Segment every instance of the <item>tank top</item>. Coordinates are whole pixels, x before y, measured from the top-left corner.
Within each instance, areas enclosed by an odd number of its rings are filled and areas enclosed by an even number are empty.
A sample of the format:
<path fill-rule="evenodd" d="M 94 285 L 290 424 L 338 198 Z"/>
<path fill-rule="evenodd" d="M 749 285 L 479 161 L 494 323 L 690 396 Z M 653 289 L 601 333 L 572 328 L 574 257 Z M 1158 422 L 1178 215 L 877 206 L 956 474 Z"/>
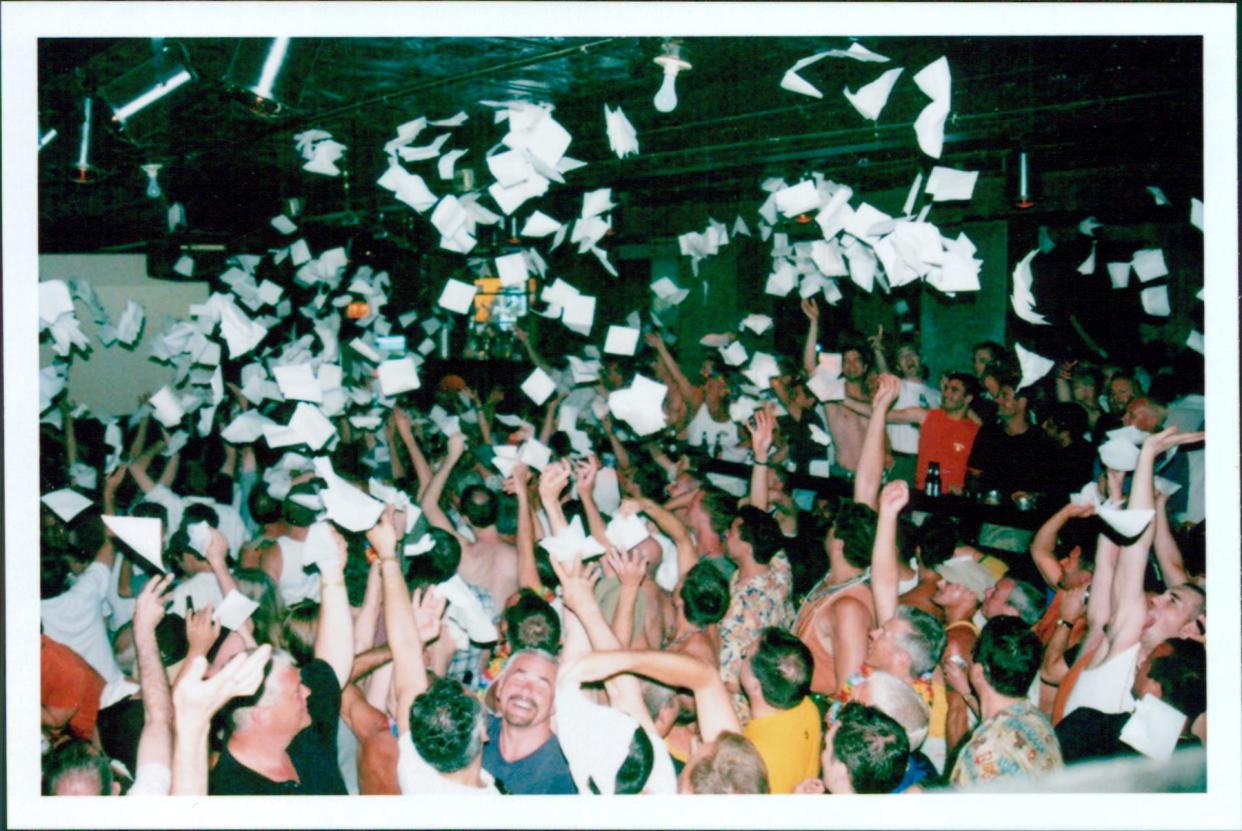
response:
<path fill-rule="evenodd" d="M 305 543 L 286 536 L 282 536 L 276 541 L 281 550 L 282 566 L 278 586 L 282 599 L 286 606 L 308 599 L 319 602 L 320 596 L 320 578 L 318 573 L 307 573 L 303 568 L 303 558 Z"/>
<path fill-rule="evenodd" d="M 835 672 L 834 656 L 824 646 L 814 630 L 813 623 L 821 610 L 825 610 L 849 588 L 868 582 L 870 578 L 870 568 L 858 576 L 839 584 L 828 584 L 828 574 L 808 593 L 792 632 L 808 647 L 813 659 L 812 692 L 829 695 L 836 691 L 837 683 Z"/>

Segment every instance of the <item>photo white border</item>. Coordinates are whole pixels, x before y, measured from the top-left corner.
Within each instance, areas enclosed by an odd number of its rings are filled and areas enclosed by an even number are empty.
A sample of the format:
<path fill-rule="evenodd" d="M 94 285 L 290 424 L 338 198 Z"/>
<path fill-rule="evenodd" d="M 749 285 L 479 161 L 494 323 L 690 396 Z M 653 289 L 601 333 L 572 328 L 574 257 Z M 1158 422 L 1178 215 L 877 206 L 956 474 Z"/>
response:
<path fill-rule="evenodd" d="M 1064 4 L 428 3 L 4 3 L 2 8 L 3 64 L 3 264 L 6 601 L 6 807 L 9 825 L 21 827 L 337 827 L 466 826 L 544 827 L 571 825 L 602 827 L 945 827 L 1242 828 L 1242 776 L 1239 771 L 1240 703 L 1238 556 L 1238 440 L 1236 8 L 1228 4 Z M 731 35 L 784 36 L 1071 35 L 1201 35 L 1204 39 L 1204 200 L 1208 219 L 1204 259 L 1209 427 L 1208 487 L 1211 635 L 1209 783 L 1208 795 L 1022 796 L 925 795 L 888 798 L 835 797 L 829 802 L 793 797 L 612 798 L 531 797 L 466 803 L 441 797 L 374 799 L 308 797 L 292 802 L 255 798 L 165 798 L 134 802 L 111 799 L 48 800 L 38 796 L 40 771 L 32 756 L 40 739 L 33 714 L 37 659 L 37 412 L 36 292 L 37 259 L 36 38 L 44 37 L 390 36 L 395 29 L 417 36 Z"/>

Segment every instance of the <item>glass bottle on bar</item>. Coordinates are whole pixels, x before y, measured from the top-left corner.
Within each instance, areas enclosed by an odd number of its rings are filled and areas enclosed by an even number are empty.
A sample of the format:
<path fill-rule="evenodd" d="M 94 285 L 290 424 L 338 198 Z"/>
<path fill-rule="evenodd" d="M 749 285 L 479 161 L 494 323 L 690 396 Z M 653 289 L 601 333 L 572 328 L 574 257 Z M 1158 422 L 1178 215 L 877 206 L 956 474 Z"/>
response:
<path fill-rule="evenodd" d="M 941 496 L 940 466 L 938 462 L 933 461 L 928 463 L 928 468 L 925 480 L 924 491 L 927 496 L 932 497 L 937 497 Z"/>

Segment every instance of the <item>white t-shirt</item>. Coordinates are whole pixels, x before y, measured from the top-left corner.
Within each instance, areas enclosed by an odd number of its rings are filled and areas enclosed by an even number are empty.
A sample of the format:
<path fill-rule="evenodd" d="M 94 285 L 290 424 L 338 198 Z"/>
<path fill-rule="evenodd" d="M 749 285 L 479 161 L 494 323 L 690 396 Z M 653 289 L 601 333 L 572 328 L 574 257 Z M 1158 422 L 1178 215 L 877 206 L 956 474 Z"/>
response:
<path fill-rule="evenodd" d="M 40 610 L 43 632 L 49 637 L 73 650 L 104 678 L 106 685 L 101 697 L 101 710 L 138 690 L 137 685 L 127 681 L 115 658 L 104 619 L 104 601 L 107 595 L 111 578 L 110 568 L 98 562 L 92 562 L 77 578 L 68 590 L 55 597 L 41 601 Z"/>
<path fill-rule="evenodd" d="M 500 795 L 493 778 L 486 770 L 480 769 L 480 779 L 485 785 L 481 788 L 463 784 L 447 779 L 424 760 L 413 745 L 409 732 L 399 736 L 398 783 L 402 794 Z"/>
<path fill-rule="evenodd" d="M 1121 653 L 1110 657 L 1100 666 L 1083 670 L 1069 695 L 1064 713 L 1066 717 L 1079 707 L 1089 707 L 1108 714 L 1132 712 L 1135 707 L 1132 689 L 1136 672 L 1140 645 L 1136 642 L 1133 646 Z"/>
<path fill-rule="evenodd" d="M 194 609 L 200 611 L 210 605 L 217 609 L 223 601 L 223 596 L 217 579 L 212 572 L 200 572 L 182 581 L 174 588 L 171 596 L 172 612 L 183 617 L 187 616 L 187 598 L 193 598 Z"/>
<path fill-rule="evenodd" d="M 922 382 L 903 379 L 900 383 L 900 393 L 894 405 L 895 409 L 914 407 L 933 409 L 939 407 L 941 402 L 940 393 Z M 908 424 L 889 424 L 886 428 L 893 451 L 913 455 L 918 453 L 919 435 L 919 426 Z"/>

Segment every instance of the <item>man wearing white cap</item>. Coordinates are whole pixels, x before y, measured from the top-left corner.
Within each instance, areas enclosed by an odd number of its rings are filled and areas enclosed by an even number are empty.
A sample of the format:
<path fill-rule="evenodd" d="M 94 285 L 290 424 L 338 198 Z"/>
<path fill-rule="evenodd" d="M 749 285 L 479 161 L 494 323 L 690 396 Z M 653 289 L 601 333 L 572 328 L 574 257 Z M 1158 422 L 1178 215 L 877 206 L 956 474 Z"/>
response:
<path fill-rule="evenodd" d="M 970 692 L 969 681 L 965 676 L 964 666 L 968 666 L 970 654 L 980 630 L 972 619 L 979 608 L 985 593 L 996 580 L 989 571 L 970 557 L 956 557 L 938 565 L 936 569 L 940 576 L 933 602 L 945 612 L 946 645 L 942 658 L 942 666 L 949 688 L 946 692 L 948 706 L 945 723 L 945 743 L 948 748 L 955 747 L 970 728 L 970 709 L 964 696 Z"/>

